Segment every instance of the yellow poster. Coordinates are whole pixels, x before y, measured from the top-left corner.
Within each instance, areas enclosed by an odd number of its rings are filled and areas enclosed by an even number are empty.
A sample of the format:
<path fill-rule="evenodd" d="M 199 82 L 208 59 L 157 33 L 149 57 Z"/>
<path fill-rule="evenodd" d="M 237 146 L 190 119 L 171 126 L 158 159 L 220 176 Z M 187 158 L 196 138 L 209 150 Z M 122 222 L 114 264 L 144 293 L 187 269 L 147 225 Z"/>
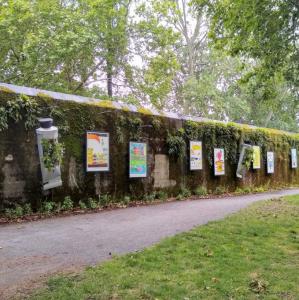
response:
<path fill-rule="evenodd" d="M 253 146 L 253 169 L 260 169 L 261 167 L 261 160 L 260 147 L 258 146 Z"/>
<path fill-rule="evenodd" d="M 201 170 L 203 169 L 202 160 L 202 142 L 200 141 L 190 141 L 190 170 Z"/>

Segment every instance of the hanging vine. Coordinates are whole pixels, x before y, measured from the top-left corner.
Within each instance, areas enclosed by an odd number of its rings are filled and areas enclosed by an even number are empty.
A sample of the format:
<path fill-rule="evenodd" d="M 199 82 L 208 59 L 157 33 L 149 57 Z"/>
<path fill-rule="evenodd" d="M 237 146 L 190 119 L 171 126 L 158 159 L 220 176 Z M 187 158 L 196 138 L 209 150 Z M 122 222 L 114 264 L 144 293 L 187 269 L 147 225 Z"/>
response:
<path fill-rule="evenodd" d="M 0 107 L 0 131 L 8 129 L 9 123 L 11 121 L 17 123 L 22 120 L 24 120 L 25 129 L 28 130 L 35 127 L 38 123 L 38 118 L 40 114 L 40 108 L 36 100 L 32 98 L 25 95 L 19 95 L 13 100 L 8 101 Z"/>
<path fill-rule="evenodd" d="M 50 171 L 54 169 L 54 168 L 62 163 L 63 156 L 64 152 L 64 145 L 56 140 L 54 139 L 42 139 L 43 155 L 43 163 L 46 169 Z"/>

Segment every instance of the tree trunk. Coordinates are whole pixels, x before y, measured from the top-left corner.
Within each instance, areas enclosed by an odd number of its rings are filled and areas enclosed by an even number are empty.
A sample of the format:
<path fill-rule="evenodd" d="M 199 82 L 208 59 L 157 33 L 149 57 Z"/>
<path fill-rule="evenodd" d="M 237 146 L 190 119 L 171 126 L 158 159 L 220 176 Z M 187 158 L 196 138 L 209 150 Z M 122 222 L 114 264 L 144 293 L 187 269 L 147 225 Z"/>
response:
<path fill-rule="evenodd" d="M 112 66 L 107 60 L 107 88 L 108 96 L 111 97 L 113 96 L 113 85 L 112 81 L 113 77 L 112 70 Z"/>

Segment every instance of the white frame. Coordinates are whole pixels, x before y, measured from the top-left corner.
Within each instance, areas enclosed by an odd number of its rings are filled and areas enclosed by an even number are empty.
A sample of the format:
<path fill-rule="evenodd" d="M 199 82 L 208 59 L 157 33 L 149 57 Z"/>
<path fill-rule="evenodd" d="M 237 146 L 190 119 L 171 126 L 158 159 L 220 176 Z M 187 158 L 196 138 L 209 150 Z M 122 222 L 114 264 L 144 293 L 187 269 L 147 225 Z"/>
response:
<path fill-rule="evenodd" d="M 145 142 L 140 142 L 130 141 L 129 144 L 129 178 L 146 178 L 148 173 L 148 144 Z M 145 146 L 146 158 L 145 156 L 146 166 L 146 170 L 145 174 L 131 174 L 131 144 L 144 144 Z"/>
<path fill-rule="evenodd" d="M 110 170 L 110 137 L 109 133 L 105 132 L 91 131 L 87 131 L 86 134 L 86 154 L 85 152 L 86 158 L 86 172 L 90 173 L 93 172 L 109 172 Z M 88 151 L 88 134 L 106 135 L 106 136 L 108 140 L 108 166 L 106 167 L 89 167 L 88 164 L 88 157 L 87 159 Z"/>
<path fill-rule="evenodd" d="M 214 172 L 215 176 L 221 176 L 225 175 L 225 152 L 224 148 L 214 148 Z M 219 150 L 223 152 L 223 170 L 222 172 L 218 172 L 216 168 L 216 155 Z"/>
<path fill-rule="evenodd" d="M 203 156 L 202 145 L 202 141 L 190 140 L 189 143 L 189 161 L 190 159 L 189 166 L 191 171 L 202 170 L 203 168 Z M 192 166 L 191 152 L 192 144 L 200 144 L 201 149 L 200 153 L 201 152 L 200 156 L 201 160 L 201 165 L 198 167 L 196 167 Z"/>

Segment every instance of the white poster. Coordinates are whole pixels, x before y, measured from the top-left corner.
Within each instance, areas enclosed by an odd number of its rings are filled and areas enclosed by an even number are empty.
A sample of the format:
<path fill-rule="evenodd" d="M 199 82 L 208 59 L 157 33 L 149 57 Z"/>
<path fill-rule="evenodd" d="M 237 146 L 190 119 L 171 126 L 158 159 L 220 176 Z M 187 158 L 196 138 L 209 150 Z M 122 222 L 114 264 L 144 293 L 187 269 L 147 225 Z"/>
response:
<path fill-rule="evenodd" d="M 86 158 L 87 166 L 87 172 L 94 172 L 109 171 L 109 133 L 91 132 L 87 132 L 87 142 L 86 140 L 87 146 L 87 160 Z"/>
<path fill-rule="evenodd" d="M 202 142 L 200 141 L 190 141 L 190 170 L 201 170 L 203 169 L 202 158 Z"/>
<path fill-rule="evenodd" d="M 298 167 L 297 156 L 297 150 L 295 149 L 291 149 L 291 167 L 295 169 L 296 168 Z"/>
<path fill-rule="evenodd" d="M 267 152 L 267 173 L 269 174 L 273 174 L 274 172 L 274 152 Z"/>
<path fill-rule="evenodd" d="M 220 148 L 215 148 L 214 151 L 214 171 L 216 176 L 223 175 L 225 175 L 225 164 L 224 153 L 224 149 Z"/>

